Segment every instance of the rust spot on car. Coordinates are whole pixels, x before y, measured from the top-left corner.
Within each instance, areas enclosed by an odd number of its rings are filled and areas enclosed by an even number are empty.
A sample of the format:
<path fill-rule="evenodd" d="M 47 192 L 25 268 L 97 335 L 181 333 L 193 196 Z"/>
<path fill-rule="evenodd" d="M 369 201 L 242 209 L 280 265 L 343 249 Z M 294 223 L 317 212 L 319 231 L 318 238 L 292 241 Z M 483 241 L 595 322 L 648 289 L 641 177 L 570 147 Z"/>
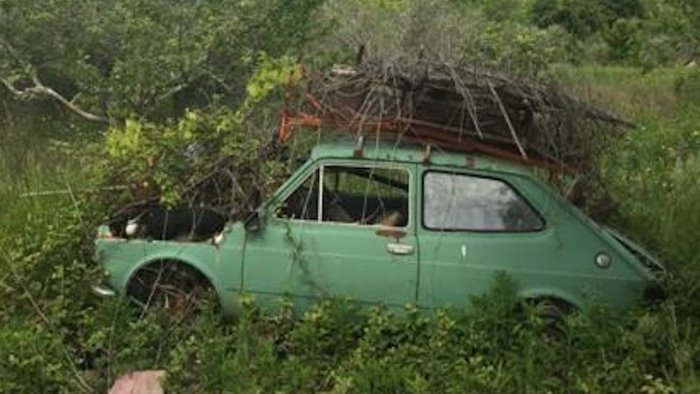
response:
<path fill-rule="evenodd" d="M 422 163 L 425 164 L 429 164 L 430 162 L 432 147 L 429 143 L 425 147 L 424 154 L 422 159 Z"/>
<path fill-rule="evenodd" d="M 467 168 L 474 169 L 476 166 L 476 162 L 475 158 L 471 156 L 467 156 L 465 160 L 465 165 Z"/>

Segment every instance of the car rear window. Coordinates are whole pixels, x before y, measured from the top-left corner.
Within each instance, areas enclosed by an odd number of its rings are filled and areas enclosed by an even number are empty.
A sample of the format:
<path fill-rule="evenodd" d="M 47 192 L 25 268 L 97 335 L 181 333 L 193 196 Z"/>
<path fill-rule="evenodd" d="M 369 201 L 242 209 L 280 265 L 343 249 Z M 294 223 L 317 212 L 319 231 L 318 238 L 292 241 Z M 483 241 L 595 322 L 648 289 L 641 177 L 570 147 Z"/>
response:
<path fill-rule="evenodd" d="M 497 179 L 458 174 L 438 172 L 427 172 L 424 178 L 423 185 L 423 224 L 426 228 L 435 230 L 458 231 L 517 232 L 537 231 L 544 227 L 544 222 L 534 209 L 507 183 Z"/>

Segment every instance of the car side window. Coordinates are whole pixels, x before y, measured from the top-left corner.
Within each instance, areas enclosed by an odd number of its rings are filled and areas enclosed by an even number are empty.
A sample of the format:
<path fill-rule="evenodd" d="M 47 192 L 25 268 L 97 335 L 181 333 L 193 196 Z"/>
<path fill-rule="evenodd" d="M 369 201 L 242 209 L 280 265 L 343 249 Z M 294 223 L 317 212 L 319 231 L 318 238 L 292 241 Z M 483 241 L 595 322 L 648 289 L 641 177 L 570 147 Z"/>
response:
<path fill-rule="evenodd" d="M 316 170 L 313 175 L 288 197 L 282 207 L 280 216 L 295 219 L 365 225 L 406 226 L 409 218 L 409 172 L 405 169 L 373 167 L 349 166 L 323 166 Z M 322 191 L 320 200 L 318 191 Z"/>
<path fill-rule="evenodd" d="M 318 169 L 308 177 L 285 201 L 276 211 L 276 216 L 294 220 L 309 220 L 316 221 L 318 218 L 318 207 L 319 171 Z"/>
<path fill-rule="evenodd" d="M 423 224 L 426 228 L 436 230 L 459 231 L 521 232 L 541 230 L 545 225 L 542 219 L 526 201 L 507 183 L 497 179 L 438 172 L 429 172 L 424 176 L 423 187 Z"/>

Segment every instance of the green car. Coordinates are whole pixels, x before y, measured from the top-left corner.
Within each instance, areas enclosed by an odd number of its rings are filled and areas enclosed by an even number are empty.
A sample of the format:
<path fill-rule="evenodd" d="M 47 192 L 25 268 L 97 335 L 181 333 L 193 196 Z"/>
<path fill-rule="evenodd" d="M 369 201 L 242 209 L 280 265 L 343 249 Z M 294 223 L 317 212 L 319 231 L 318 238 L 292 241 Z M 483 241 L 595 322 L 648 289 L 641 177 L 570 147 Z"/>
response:
<path fill-rule="evenodd" d="M 359 152 L 351 145 L 326 142 L 315 147 L 308 161 L 299 168 L 255 214 L 243 222 L 228 222 L 220 232 L 201 240 L 163 240 L 115 236 L 108 226 L 101 226 L 96 243 L 96 258 L 105 269 L 105 282 L 93 288 L 100 296 L 129 295 L 144 302 L 157 302 L 169 306 L 195 296 L 203 286 L 214 290 L 225 315 L 235 315 L 242 294 L 251 294 L 260 305 L 273 307 L 286 298 L 301 308 L 323 297 L 349 298 L 361 304 L 383 304 L 390 308 L 402 308 L 409 303 L 423 308 L 468 306 L 470 297 L 488 291 L 497 272 L 504 272 L 518 285 L 518 296 L 525 300 L 548 300 L 561 309 L 582 309 L 592 301 L 625 310 L 654 294 L 664 267 L 646 251 L 623 236 L 592 221 L 531 172 L 527 167 L 472 154 L 432 150 L 431 154 L 419 147 L 376 144 Z"/>

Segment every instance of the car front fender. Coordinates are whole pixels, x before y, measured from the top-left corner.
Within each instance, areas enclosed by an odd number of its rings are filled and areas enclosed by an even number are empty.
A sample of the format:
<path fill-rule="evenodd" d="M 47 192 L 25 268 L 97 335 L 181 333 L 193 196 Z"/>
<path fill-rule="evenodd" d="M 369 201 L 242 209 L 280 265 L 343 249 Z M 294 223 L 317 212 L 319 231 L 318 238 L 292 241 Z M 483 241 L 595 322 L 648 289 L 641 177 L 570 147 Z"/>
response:
<path fill-rule="evenodd" d="M 188 266 L 200 272 L 211 284 L 219 296 L 221 297 L 223 293 L 223 287 L 212 270 L 209 265 L 201 261 L 196 257 L 186 253 L 179 252 L 179 253 L 158 252 L 146 256 L 138 261 L 138 263 L 134 264 L 123 278 L 123 283 L 119 283 L 119 288 L 126 290 L 129 282 L 139 270 L 150 264 L 162 261 L 175 261 Z"/>

